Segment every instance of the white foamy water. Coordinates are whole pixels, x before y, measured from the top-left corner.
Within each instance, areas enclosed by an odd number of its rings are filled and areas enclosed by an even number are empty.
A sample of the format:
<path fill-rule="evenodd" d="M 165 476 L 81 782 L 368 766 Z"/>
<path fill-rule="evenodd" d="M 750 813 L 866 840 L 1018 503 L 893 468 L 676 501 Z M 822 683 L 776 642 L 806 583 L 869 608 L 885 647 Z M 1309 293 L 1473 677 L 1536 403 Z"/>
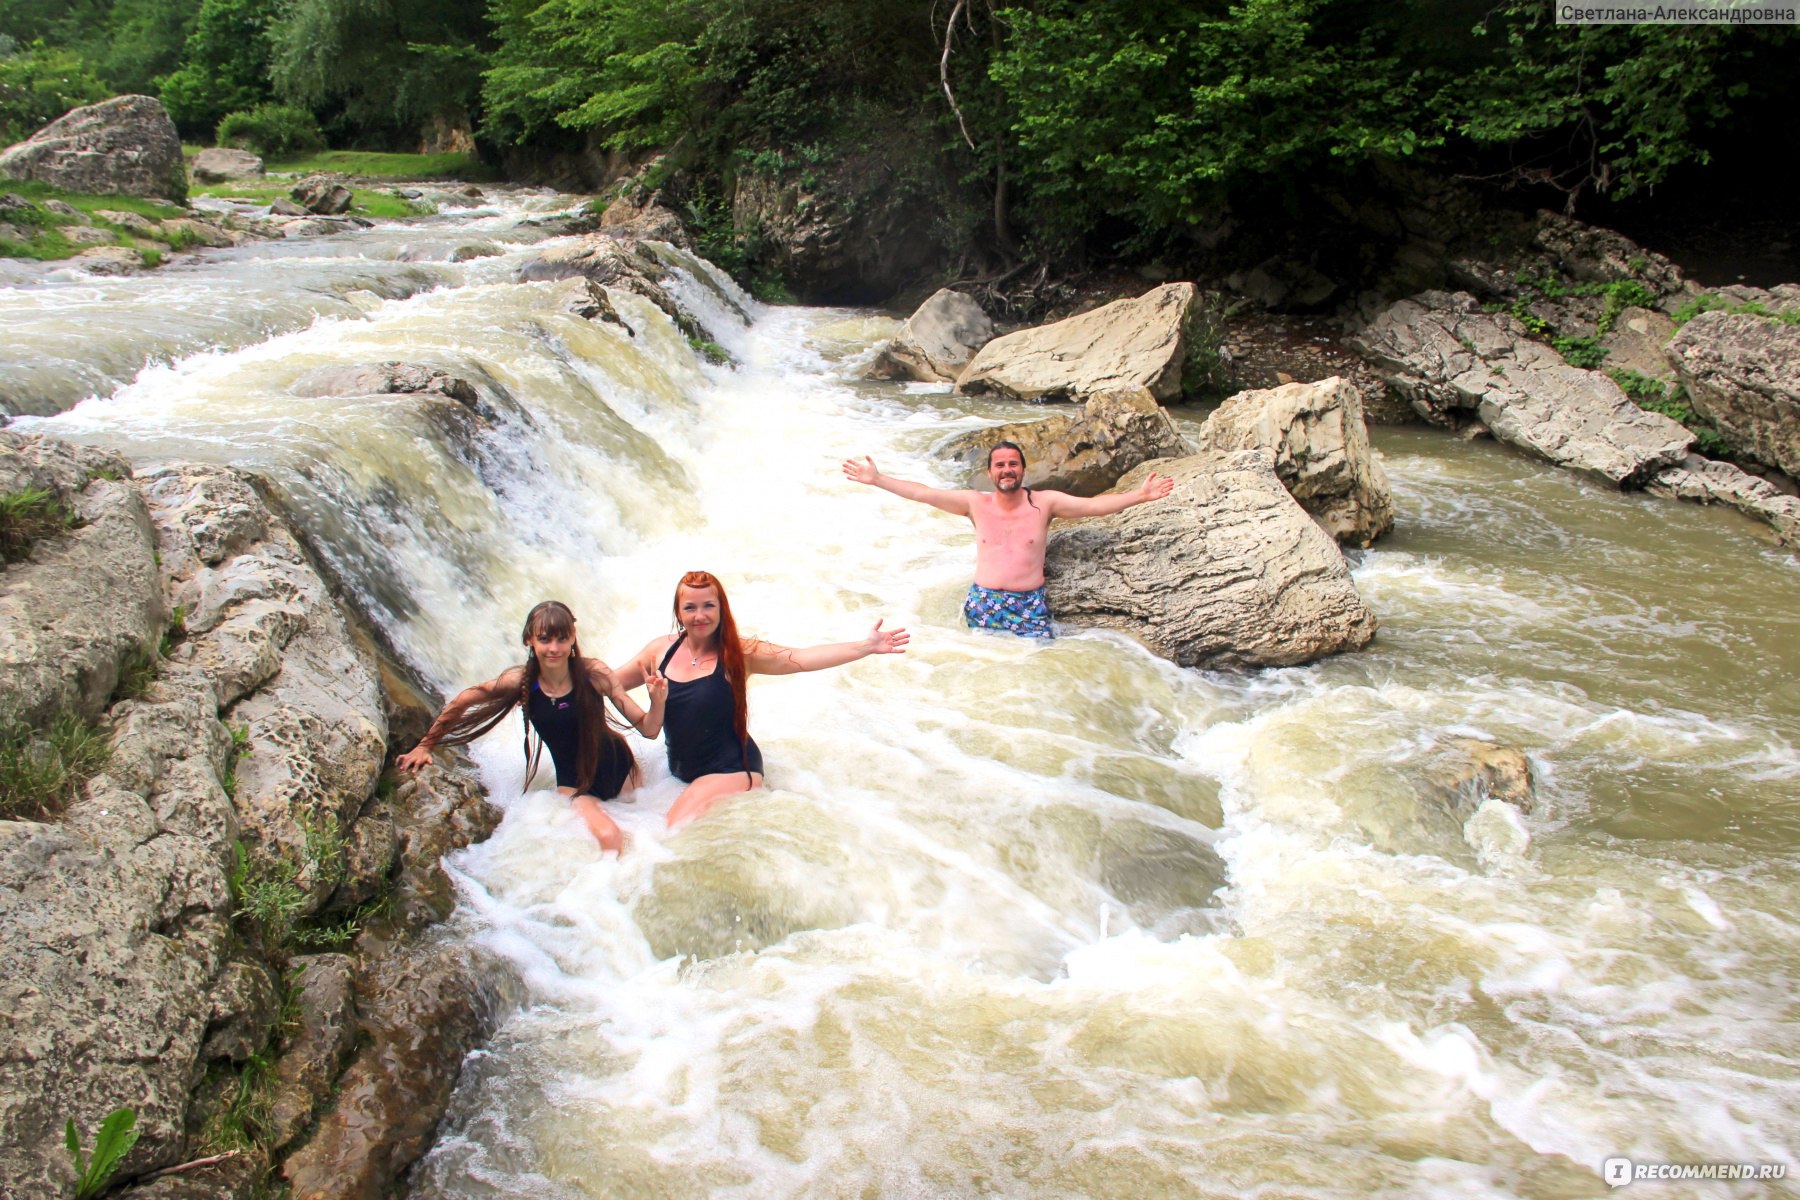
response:
<path fill-rule="evenodd" d="M 974 553 L 966 523 L 843 480 L 837 464 L 857 453 L 914 480 L 951 481 L 929 452 L 947 431 L 1017 414 L 1003 405 L 853 379 L 890 320 L 852 311 L 761 308 L 693 263 L 680 292 L 739 366 L 707 367 L 649 304 L 614 295 L 635 336 L 563 314 L 569 286 L 478 278 L 359 309 L 237 350 L 182 359 L 40 427 L 118 446 L 145 462 L 199 455 L 256 467 L 401 650 L 440 687 L 487 677 L 516 659 L 518 621 L 538 598 L 569 600 L 585 652 L 618 661 L 667 628 L 674 579 L 693 568 L 723 577 L 744 630 L 791 646 L 859 638 L 878 617 L 912 629 L 911 652 L 751 685 L 751 725 L 768 759 L 768 786 L 671 835 L 661 819 L 677 791 L 655 745 L 638 744 L 648 786 L 614 810 L 632 840 L 623 858 L 604 858 L 544 779 L 523 795 L 516 725 L 480 754 L 504 824 L 453 862 L 464 902 L 453 928 L 516 972 L 524 1000 L 465 1071 L 438 1141 L 410 1179 L 414 1197 L 793 1196 L 1602 1196 L 1605 1157 L 1795 1163 L 1795 941 L 1800 646 L 1789 565 L 1730 515 L 1616 495 L 1498 451 L 1419 431 L 1377 431 L 1399 502 L 1397 533 L 1353 561 L 1383 629 L 1370 651 L 1298 669 L 1243 675 L 1178 670 L 1118 636 L 1080 633 L 1043 646 L 968 633 L 956 616 Z M 476 429 L 421 420 L 415 406 L 300 400 L 287 389 L 316 366 L 397 359 L 443 365 L 511 399 Z M 1424 782 L 1440 738 L 1486 737 L 1523 747 L 1538 779 L 1535 808 L 1454 811 Z M 1774 1196 L 1767 1184 L 1632 1185 L 1630 1195 Z"/>

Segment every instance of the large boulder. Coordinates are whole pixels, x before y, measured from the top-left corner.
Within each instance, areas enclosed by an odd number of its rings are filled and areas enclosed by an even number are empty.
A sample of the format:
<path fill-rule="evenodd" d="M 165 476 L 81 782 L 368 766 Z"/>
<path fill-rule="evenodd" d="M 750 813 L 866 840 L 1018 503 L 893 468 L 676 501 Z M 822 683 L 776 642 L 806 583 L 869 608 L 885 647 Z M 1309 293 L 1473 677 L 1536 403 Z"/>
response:
<path fill-rule="evenodd" d="M 956 387 L 965 394 L 996 394 L 1015 399 L 1035 401 L 1082 399 L 1097 392 L 1124 386 L 1146 387 L 1160 402 L 1179 396 L 1187 343 L 1186 324 L 1197 294 L 1193 283 L 1166 284 L 1134 299 L 1118 301 L 1062 321 L 1005 335 L 984 345 L 959 378 Z"/>
<path fill-rule="evenodd" d="M 341 177 L 326 174 L 309 176 L 295 185 L 290 192 L 293 201 L 310 213 L 320 216 L 337 216 L 348 212 L 354 200 L 354 194 Z"/>
<path fill-rule="evenodd" d="M 1296 500 L 1339 542 L 1365 548 L 1392 526 L 1393 516 L 1388 480 L 1370 445 L 1359 391 L 1344 379 L 1335 377 L 1314 383 L 1293 383 L 1266 390 L 1241 392 L 1231 397 L 1209 417 L 1200 434 L 1203 446 L 1224 452 L 1267 446 L 1275 451 L 1276 472 Z"/>
<path fill-rule="evenodd" d="M 265 172 L 264 159 L 246 150 L 224 147 L 202 149 L 189 164 L 189 172 L 194 179 L 204 183 L 217 183 L 231 180 L 261 177 Z"/>
<path fill-rule="evenodd" d="M 295 1200 L 379 1200 L 430 1144 L 431 1135 L 448 1102 L 465 1057 L 492 1034 L 501 1008 L 497 964 L 486 954 L 471 954 L 468 947 L 444 942 L 411 953 L 384 957 L 358 983 L 360 1048 L 338 1083 L 336 1104 L 320 1117 L 310 1137 L 283 1163 L 282 1174 Z"/>
<path fill-rule="evenodd" d="M 914 312 L 887 346 L 883 347 L 868 370 L 865 378 L 954 383 L 979 349 L 996 336 L 992 322 L 971 297 L 947 288 L 938 290 Z"/>
<path fill-rule="evenodd" d="M 1251 667 L 1295 665 L 1366 645 L 1375 635 L 1377 619 L 1355 590 L 1339 545 L 1295 502 L 1275 472 L 1273 449 L 1260 448 L 1226 455 L 1211 451 L 1142 466 L 1120 481 L 1120 490 L 1135 488 L 1152 468 L 1177 482 L 1171 496 L 1109 516 L 1073 522 L 1051 533 L 1046 555 L 1049 607 L 1060 622 L 1120 630 L 1180 666 Z"/>
<path fill-rule="evenodd" d="M 180 203 L 187 197 L 187 178 L 178 131 L 159 100 L 146 96 L 125 95 L 73 110 L 39 130 L 31 138 L 0 153 L 0 177 L 35 180 L 73 193 L 131 195 Z"/>
<path fill-rule="evenodd" d="M 42 537 L 30 547 L 29 558 L 5 567 L 0 575 L 0 730 L 17 723 L 40 728 L 64 712 L 90 720 L 104 711 L 129 659 L 152 654 L 167 617 L 157 565 L 155 538 L 148 513 L 122 458 L 44 437 L 0 431 L 0 496 L 35 491 L 47 493 L 75 522 L 72 528 Z"/>
<path fill-rule="evenodd" d="M 1800 475 L 1800 326 L 1750 313 L 1705 312 L 1687 323 L 1665 349 L 1669 360 L 1697 412 L 1711 422 L 1737 453 L 1793 475 Z"/>
<path fill-rule="evenodd" d="M 969 487 L 986 486 L 988 452 L 1003 440 L 1021 446 L 1026 462 L 1025 487 L 1059 490 L 1082 496 L 1099 495 L 1139 464 L 1153 459 L 1183 456 L 1192 451 L 1167 414 L 1145 387 L 1117 388 L 1094 395 L 1077 415 L 1058 414 L 1039 421 L 1012 423 L 959 434 L 942 449 L 943 455 L 964 467 Z"/>
<path fill-rule="evenodd" d="M 520 282 L 531 282 L 583 278 L 596 286 L 631 292 L 649 300 L 665 313 L 684 335 L 694 339 L 713 340 L 709 332 L 665 284 L 672 271 L 655 250 L 656 243 L 607 233 L 592 233 L 546 248 L 520 267 Z M 735 301 L 721 295 L 726 307 L 735 307 Z"/>
<path fill-rule="evenodd" d="M 1694 436 L 1674 419 L 1639 409 L 1605 373 L 1569 366 L 1555 350 L 1532 339 L 1523 325 L 1505 313 L 1485 313 L 1472 295 L 1429 291 L 1392 305 L 1350 343 L 1380 367 L 1384 377 L 1427 421 L 1455 428 L 1474 413 L 1496 438 L 1556 464 L 1585 472 L 1620 487 L 1639 486 L 1659 471 L 1684 459 Z"/>

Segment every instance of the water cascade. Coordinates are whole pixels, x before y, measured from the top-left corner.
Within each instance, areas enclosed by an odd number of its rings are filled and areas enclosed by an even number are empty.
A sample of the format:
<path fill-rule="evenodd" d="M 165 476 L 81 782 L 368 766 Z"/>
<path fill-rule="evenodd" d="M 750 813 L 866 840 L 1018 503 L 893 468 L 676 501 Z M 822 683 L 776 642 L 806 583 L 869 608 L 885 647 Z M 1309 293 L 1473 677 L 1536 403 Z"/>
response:
<path fill-rule="evenodd" d="M 632 842 L 621 858 L 604 858 L 542 776 L 526 791 L 514 724 L 479 750 L 504 825 L 454 863 L 464 900 L 453 934 L 494 949 L 517 973 L 526 999 L 466 1069 L 436 1144 L 410 1177 L 413 1197 L 800 1196 L 1597 1196 L 1603 1159 L 1794 1161 L 1800 1053 L 1792 1015 L 1800 828 L 1800 569 L 1734 515 L 1618 494 L 1508 454 L 1417 429 L 1376 431 L 1397 498 L 1396 533 L 1354 564 L 1383 628 L 1371 650 L 1303 668 L 1241 675 L 1176 669 L 1119 636 L 1083 633 L 1040 646 L 965 632 L 956 615 L 973 557 L 966 523 L 843 480 L 837 464 L 856 453 L 911 479 L 950 482 L 930 450 L 950 433 L 1019 414 L 1005 405 L 854 379 L 892 320 L 858 311 L 763 307 L 695 260 L 679 259 L 681 297 L 737 364 L 710 366 L 648 301 L 614 293 L 630 331 L 568 314 L 574 283 L 510 283 L 529 248 L 494 221 L 496 255 L 463 263 L 360 258 L 355 237 L 316 252 L 305 285 L 282 280 L 290 259 L 251 247 L 219 263 L 88 290 L 73 284 L 0 293 L 25 357 L 94 397 L 25 427 L 120 448 L 140 464 L 196 457 L 254 469 L 389 642 L 439 688 L 490 677 L 517 658 L 520 617 L 541 597 L 571 602 L 585 652 L 617 662 L 669 627 L 673 581 L 692 568 L 726 579 L 744 630 L 792 646 L 857 638 L 879 617 L 913 631 L 911 653 L 751 684 L 751 725 L 769 760 L 769 787 L 672 834 L 661 819 L 677 791 L 656 745 L 636 743 L 649 786 L 615 811 Z M 1457 735 L 1523 746 L 1537 773 L 1537 807 L 1453 810 L 1424 781 L 1435 748 Z M 412 398 L 300 398 L 293 384 L 321 366 L 420 361 L 477 382 L 483 404 L 452 419 Z M 62 331 L 107 312 L 159 328 L 77 353 Z M 409 226 L 408 243 L 425 259 L 469 234 L 451 222 Z M 1723 1197 L 1767 1194 L 1750 1183 L 1708 1185 Z"/>

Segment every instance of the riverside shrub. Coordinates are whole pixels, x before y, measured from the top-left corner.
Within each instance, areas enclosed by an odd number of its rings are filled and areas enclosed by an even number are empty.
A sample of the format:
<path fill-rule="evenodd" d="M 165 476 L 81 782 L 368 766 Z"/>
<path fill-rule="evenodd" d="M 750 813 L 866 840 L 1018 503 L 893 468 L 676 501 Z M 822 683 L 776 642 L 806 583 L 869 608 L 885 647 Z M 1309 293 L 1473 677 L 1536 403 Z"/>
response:
<path fill-rule="evenodd" d="M 314 116 L 305 109 L 289 105 L 265 104 L 248 110 L 230 113 L 218 125 L 216 138 L 219 145 L 253 149 L 266 158 L 282 158 L 321 149 L 325 146 L 325 138 Z"/>

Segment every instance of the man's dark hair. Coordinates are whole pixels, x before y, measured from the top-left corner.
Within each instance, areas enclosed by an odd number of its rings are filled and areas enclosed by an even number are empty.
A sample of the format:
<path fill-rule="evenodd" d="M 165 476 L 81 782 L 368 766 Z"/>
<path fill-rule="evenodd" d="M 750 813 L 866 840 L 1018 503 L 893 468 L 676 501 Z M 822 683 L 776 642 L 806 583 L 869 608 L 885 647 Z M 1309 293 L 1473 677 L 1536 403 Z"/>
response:
<path fill-rule="evenodd" d="M 987 457 L 987 466 L 991 471 L 993 455 L 1003 449 L 1011 449 L 1019 454 L 1022 466 L 1026 465 L 1026 457 L 1021 446 L 1014 442 L 1004 439 L 989 449 Z"/>
<path fill-rule="evenodd" d="M 1026 466 L 1027 462 L 1023 449 L 1020 445 L 1009 440 L 1002 440 L 990 448 L 987 457 L 987 468 L 991 473 L 992 467 L 992 461 L 994 454 L 1003 449 L 1011 449 L 1019 454 L 1022 469 Z M 1030 487 L 1023 488 L 1028 504 L 1035 508 L 1035 502 L 1032 498 Z"/>

